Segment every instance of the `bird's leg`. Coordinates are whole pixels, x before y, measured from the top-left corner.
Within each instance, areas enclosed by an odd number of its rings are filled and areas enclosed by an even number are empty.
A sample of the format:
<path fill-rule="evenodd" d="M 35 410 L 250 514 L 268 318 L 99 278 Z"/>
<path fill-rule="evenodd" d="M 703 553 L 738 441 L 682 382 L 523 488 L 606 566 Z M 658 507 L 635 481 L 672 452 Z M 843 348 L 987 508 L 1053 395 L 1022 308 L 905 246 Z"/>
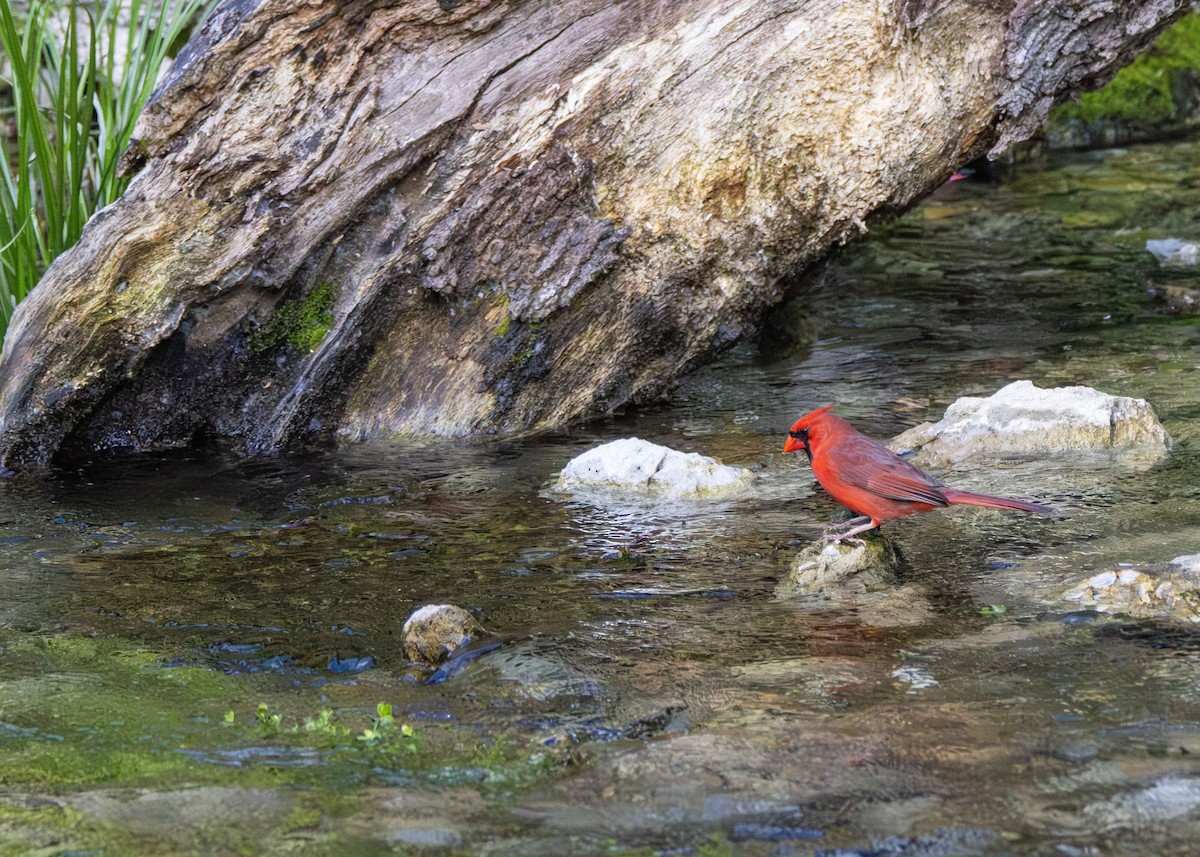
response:
<path fill-rule="evenodd" d="M 838 533 L 826 533 L 822 535 L 822 540 L 831 544 L 838 543 L 844 543 L 859 546 L 865 546 L 865 541 L 853 535 Z"/>
<path fill-rule="evenodd" d="M 879 523 L 869 516 L 860 516 L 842 523 L 850 528 L 839 532 L 826 532 L 823 536 L 824 541 L 839 542 L 843 541 L 855 543 L 861 545 L 865 544 L 863 540 L 855 537 L 857 534 L 879 526 Z"/>
<path fill-rule="evenodd" d="M 826 529 L 830 531 L 853 528 L 871 520 L 870 516 L 862 515 L 844 521 L 831 523 Z"/>

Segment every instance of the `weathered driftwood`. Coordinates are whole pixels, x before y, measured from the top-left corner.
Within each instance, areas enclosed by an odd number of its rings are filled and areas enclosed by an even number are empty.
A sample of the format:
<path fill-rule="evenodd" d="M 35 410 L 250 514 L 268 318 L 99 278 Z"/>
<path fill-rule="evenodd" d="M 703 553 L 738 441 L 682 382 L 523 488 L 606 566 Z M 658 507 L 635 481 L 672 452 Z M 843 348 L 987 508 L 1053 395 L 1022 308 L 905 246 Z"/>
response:
<path fill-rule="evenodd" d="M 16 315 L 0 365 L 0 455 L 9 466 L 48 460 L 61 450 L 169 447 L 216 434 L 253 453 L 320 436 L 537 430 L 660 395 L 681 373 L 736 341 L 780 295 L 780 279 L 937 186 L 954 167 L 1031 134 L 1055 100 L 1112 72 L 1181 8 L 1181 0 L 434 0 L 397 3 L 338 0 L 226 0 L 179 60 L 141 120 L 129 168 L 141 170 L 124 198 L 94 218 L 77 248 L 60 259 Z"/>

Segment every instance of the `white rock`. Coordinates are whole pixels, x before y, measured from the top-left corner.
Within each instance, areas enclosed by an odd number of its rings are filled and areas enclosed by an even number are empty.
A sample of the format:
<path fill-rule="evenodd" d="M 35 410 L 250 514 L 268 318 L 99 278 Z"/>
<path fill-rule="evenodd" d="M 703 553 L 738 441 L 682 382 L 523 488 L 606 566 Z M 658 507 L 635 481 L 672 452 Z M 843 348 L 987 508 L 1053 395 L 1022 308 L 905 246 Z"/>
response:
<path fill-rule="evenodd" d="M 1042 459 L 1087 452 L 1102 452 L 1154 462 L 1166 456 L 1172 442 L 1148 403 L 1141 399 L 1113 396 L 1085 386 L 1042 389 L 1024 380 L 1011 383 L 988 398 L 962 397 L 951 405 L 940 422 L 922 424 L 897 436 L 890 445 L 895 451 L 916 451 L 915 461 L 923 464 L 944 466 L 963 461 L 1011 458 Z"/>
<path fill-rule="evenodd" d="M 1181 267 L 1196 266 L 1200 253 L 1200 248 L 1196 243 L 1183 241 L 1177 238 L 1170 238 L 1158 240 L 1146 240 L 1146 250 L 1156 257 L 1165 266 L 1176 266 Z"/>
<path fill-rule="evenodd" d="M 597 490 L 620 494 L 669 499 L 697 499 L 730 494 L 748 486 L 753 480 L 753 473 L 746 468 L 723 465 L 712 458 L 693 453 L 684 453 L 637 438 L 625 438 L 607 443 L 583 453 L 570 461 L 562 470 L 555 485 L 555 490 L 565 492 L 593 492 Z"/>
<path fill-rule="evenodd" d="M 1169 563 L 1173 571 L 1200 578 L 1200 554 L 1194 554 L 1174 558 Z"/>

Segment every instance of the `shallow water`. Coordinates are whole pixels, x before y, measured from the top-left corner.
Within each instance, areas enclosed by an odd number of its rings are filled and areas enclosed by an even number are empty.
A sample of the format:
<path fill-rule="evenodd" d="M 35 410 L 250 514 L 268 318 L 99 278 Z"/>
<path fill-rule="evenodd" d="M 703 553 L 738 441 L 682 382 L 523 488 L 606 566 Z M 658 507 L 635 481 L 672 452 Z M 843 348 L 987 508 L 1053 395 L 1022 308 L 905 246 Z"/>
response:
<path fill-rule="evenodd" d="M 0 853 L 235 853 L 740 854 L 1200 854 L 1200 633 L 1189 627 L 1084 614 L 1059 597 L 1074 582 L 1117 563 L 1162 561 L 1200 551 L 1200 325 L 1147 298 L 1148 283 L 1196 286 L 1193 271 L 1164 269 L 1143 249 L 1146 238 L 1200 238 L 1200 148 L 1180 143 L 1069 157 L 1006 184 L 958 183 L 834 259 L 775 324 L 812 331 L 813 347 L 747 344 L 684 383 L 671 401 L 552 438 L 367 444 L 334 453 L 239 463 L 213 455 L 147 457 L 19 478 L 0 489 Z M 962 469 L 942 475 L 955 485 L 1044 501 L 1062 514 L 1048 519 L 961 508 L 886 525 L 908 566 L 894 589 L 789 603 L 773 596 L 791 558 L 836 512 L 798 457 L 779 454 L 786 429 L 799 413 L 830 402 L 864 431 L 882 438 L 942 412 L 957 396 L 988 394 L 1018 377 L 1044 385 L 1078 383 L 1149 399 L 1178 443 L 1169 460 L 1148 470 L 1097 461 Z M 754 495 L 713 505 L 613 509 L 563 501 L 543 491 L 566 460 L 599 442 L 631 434 L 757 469 Z M 474 611 L 502 645 L 475 652 L 427 683 L 400 653 L 400 625 L 414 606 L 446 600 Z M 391 704 L 397 725 L 366 735 L 379 703 Z"/>

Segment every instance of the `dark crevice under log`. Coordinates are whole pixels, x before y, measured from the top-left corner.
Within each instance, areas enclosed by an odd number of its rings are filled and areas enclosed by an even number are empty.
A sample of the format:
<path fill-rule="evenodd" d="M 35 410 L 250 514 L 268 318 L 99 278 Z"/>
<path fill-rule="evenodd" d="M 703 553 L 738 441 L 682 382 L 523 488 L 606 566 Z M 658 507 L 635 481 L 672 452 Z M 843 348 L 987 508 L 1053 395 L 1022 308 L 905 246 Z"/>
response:
<path fill-rule="evenodd" d="M 1183 8 L 1179 0 L 894 0 L 725 0 L 721 2 L 474 0 L 394 4 L 345 0 L 226 0 L 177 61 L 138 125 L 139 148 L 126 161 L 139 172 L 124 198 L 94 218 L 77 247 L 59 259 L 13 321 L 0 367 L 0 455 L 9 467 L 47 461 L 61 451 L 181 446 L 202 435 L 226 438 L 249 454 L 318 439 L 405 433 L 523 432 L 555 427 L 659 396 L 684 372 L 736 342 L 781 295 L 780 281 L 866 229 L 868 219 L 903 210 L 965 162 L 1024 138 L 1039 126 L 1052 104 L 1078 88 L 1099 83 Z M 261 346 L 274 315 L 312 299 L 328 283 L 335 294 L 328 331 L 312 350 L 282 341 Z"/>

